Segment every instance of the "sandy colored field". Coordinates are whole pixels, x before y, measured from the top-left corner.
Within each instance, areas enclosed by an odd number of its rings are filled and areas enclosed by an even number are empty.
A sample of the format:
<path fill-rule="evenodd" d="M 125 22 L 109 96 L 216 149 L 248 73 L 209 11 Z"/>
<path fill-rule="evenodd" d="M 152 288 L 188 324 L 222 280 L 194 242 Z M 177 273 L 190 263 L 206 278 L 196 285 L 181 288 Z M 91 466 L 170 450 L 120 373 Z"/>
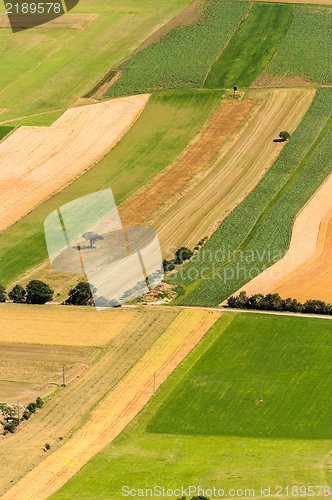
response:
<path fill-rule="evenodd" d="M 0 211 L 0 230 L 5 229 L 41 202 L 72 181 L 104 156 L 122 137 L 138 117 L 149 99 L 149 94 L 111 100 L 102 103 L 72 108 L 67 111 L 49 127 L 21 127 L 0 144 L 0 182 L 2 193 L 2 201 Z"/>
<path fill-rule="evenodd" d="M 18 400 L 21 404 L 26 404 L 36 399 L 37 395 L 44 397 L 54 391 L 58 385 L 62 384 L 62 366 L 65 365 L 65 371 L 66 383 L 69 383 L 82 373 L 92 361 L 94 357 L 98 354 L 99 350 L 91 347 L 81 347 L 45 346 L 37 345 L 5 343 L 0 342 L 0 402 L 6 402 L 12 404 L 16 404 Z"/>
<path fill-rule="evenodd" d="M 93 22 L 98 16 L 98 14 L 65 14 L 59 17 L 46 22 L 44 24 L 37 26 L 33 26 L 34 17 L 40 18 L 40 15 L 32 16 L 34 15 L 19 15 L 11 16 L 12 24 L 11 25 L 7 14 L 0 14 L 0 28 L 18 28 L 41 29 L 70 29 L 83 30 Z"/>
<path fill-rule="evenodd" d="M 133 327 L 136 316 L 136 310 L 128 308 L 113 308 L 97 312 L 95 308 L 71 306 L 46 305 L 42 306 L 9 304 L 0 304 L 0 342 L 8 342 L 65 346 L 99 346 L 108 344 L 121 332 L 127 328 Z"/>
<path fill-rule="evenodd" d="M 91 458 L 106 445 L 112 441 L 137 414 L 149 400 L 154 391 L 154 376 L 156 372 L 156 388 L 160 385 L 200 340 L 205 333 L 222 314 L 216 311 L 183 310 L 170 326 L 121 381 L 101 402 L 93 412 L 88 422 L 61 448 L 49 456 L 2 497 L 5 500 L 31 499 L 38 500 L 46 499 L 64 484 Z"/>
<path fill-rule="evenodd" d="M 50 442 L 53 452 L 62 445 L 72 436 L 73 432 L 82 427 L 90 416 L 90 412 L 119 381 L 151 346 L 176 318 L 181 310 L 174 308 L 165 308 L 162 312 L 157 308 L 133 308 L 133 314 L 132 321 L 125 325 L 112 340 L 109 345 L 102 348 L 101 353 L 89 367 L 77 378 L 51 398 L 37 414 L 15 434 L 6 437 L 1 440 L 0 453 L 0 495 L 46 457 L 43 449 L 46 442 Z M 113 330 L 116 323 L 116 311 L 112 309 L 110 325 Z M 52 306 L 60 317 L 63 306 Z M 16 499 L 27 500 L 28 496 L 21 497 L 17 494 Z M 104 313 L 98 311 L 97 316 Z"/>
<path fill-rule="evenodd" d="M 203 132 L 188 147 L 182 156 L 165 172 L 153 180 L 139 193 L 120 208 L 123 219 L 128 225 L 141 223 L 150 224 L 157 230 L 164 257 L 169 255 L 182 244 L 192 248 L 203 237 L 217 227 L 221 221 L 254 187 L 279 154 L 284 144 L 272 142 L 282 129 L 294 131 L 309 107 L 315 93 L 313 89 L 296 89 L 251 90 L 247 95 L 248 101 L 222 103 L 214 118 Z M 173 183 L 178 191 L 172 191 Z M 221 137 L 217 139 L 219 133 Z"/>
<path fill-rule="evenodd" d="M 289 249 L 284 257 L 240 289 L 245 291 L 250 295 L 256 293 L 273 293 L 278 292 L 283 298 L 294 297 L 301 301 L 313 298 L 332 302 L 332 264 L 331 249 L 332 227 L 332 209 L 331 205 L 332 195 L 332 176 L 331 174 L 308 202 L 297 216 L 294 223 Z"/>

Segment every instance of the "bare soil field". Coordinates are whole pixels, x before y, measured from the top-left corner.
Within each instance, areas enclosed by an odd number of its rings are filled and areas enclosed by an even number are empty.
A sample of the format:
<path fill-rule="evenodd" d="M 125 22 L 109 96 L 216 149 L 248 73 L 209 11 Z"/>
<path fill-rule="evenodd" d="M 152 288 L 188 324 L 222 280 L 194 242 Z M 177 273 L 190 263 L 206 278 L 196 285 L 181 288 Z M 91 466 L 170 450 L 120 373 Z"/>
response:
<path fill-rule="evenodd" d="M 222 103 L 214 118 L 171 167 L 153 180 L 119 209 L 123 222 L 129 225 L 136 224 L 151 224 L 157 231 L 164 257 L 169 256 L 174 250 L 182 245 L 193 247 L 203 237 L 215 230 L 222 220 L 253 188 L 278 156 L 284 144 L 272 142 L 282 129 L 294 131 L 308 109 L 315 93 L 315 89 L 298 88 L 294 89 L 252 89 L 241 103 L 230 101 Z"/>
<path fill-rule="evenodd" d="M 182 310 L 175 308 L 165 308 L 162 315 L 159 308 L 129 308 L 133 311 L 132 321 L 124 325 L 112 339 L 107 346 L 103 346 L 101 352 L 84 372 L 64 388 L 60 389 L 26 424 L 21 424 L 20 429 L 14 434 L 1 438 L 0 455 L 0 495 L 46 457 L 43 449 L 46 442 L 50 443 L 52 452 L 65 443 L 79 429 L 88 421 L 91 411 L 104 397 L 124 376 L 172 323 Z M 117 324 L 116 315 L 108 315 L 110 335 Z M 62 313 L 63 306 L 50 306 L 56 310 L 55 315 L 60 318 Z M 17 495 L 15 499 L 31 498 L 29 494 Z M 95 312 L 97 317 L 104 315 L 102 311 Z M 77 306 L 78 314 L 82 314 L 83 310 Z M 181 324 L 177 321 L 175 329 Z M 108 418 L 106 413 L 103 418 Z"/>
<path fill-rule="evenodd" d="M 62 368 L 65 364 L 65 380 L 67 384 L 83 373 L 99 352 L 99 349 L 88 347 L 71 347 L 5 343 L 0 342 L 0 402 L 15 404 L 19 401 L 23 405 L 35 400 L 37 396 L 44 397 L 53 392 L 62 382 Z"/>
<path fill-rule="evenodd" d="M 309 299 L 319 299 L 332 303 L 332 256 L 331 252 L 332 232 L 332 209 L 331 205 L 332 193 L 332 176 L 329 176 L 304 207 L 295 219 L 289 249 L 285 256 L 279 261 L 252 280 L 242 288 L 249 294 L 260 293 L 279 293 L 283 298 L 294 297 L 301 301 Z"/>
<path fill-rule="evenodd" d="M 222 314 L 216 311 L 183 310 L 139 361 L 98 405 L 85 425 L 63 446 L 46 458 L 3 496 L 3 500 L 30 498 L 37 500 L 46 499 L 64 484 L 91 458 L 106 445 L 112 441 L 137 414 L 145 405 L 154 393 L 154 378 L 156 382 L 156 389 L 166 379 Z"/>
<path fill-rule="evenodd" d="M 149 99 L 149 95 L 139 95 L 134 97 L 121 98 L 90 105 L 68 109 L 61 117 L 49 127 L 21 127 L 0 144 L 0 184 L 3 195 L 0 211 L 0 230 L 4 230 L 43 201 L 56 192 L 62 189 L 98 161 L 115 146 L 138 117 Z"/>
<path fill-rule="evenodd" d="M 11 16 L 12 25 L 11 25 L 7 14 L 0 14 L 0 29 L 17 28 L 42 29 L 61 29 L 59 30 L 68 29 L 73 29 L 81 31 L 91 24 L 94 20 L 98 18 L 98 14 L 65 14 L 57 18 L 52 19 L 43 24 L 38 26 L 34 26 L 34 15 L 17 15 Z M 37 17 L 41 15 L 36 15 Z"/>

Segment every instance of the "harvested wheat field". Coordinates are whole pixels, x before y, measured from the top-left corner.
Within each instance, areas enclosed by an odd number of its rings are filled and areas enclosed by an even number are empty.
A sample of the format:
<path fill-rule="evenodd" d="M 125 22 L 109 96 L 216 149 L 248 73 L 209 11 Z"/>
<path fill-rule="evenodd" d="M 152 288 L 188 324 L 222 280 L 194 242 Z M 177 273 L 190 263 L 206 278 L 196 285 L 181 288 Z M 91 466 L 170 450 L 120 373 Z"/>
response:
<path fill-rule="evenodd" d="M 164 257 L 172 254 L 174 250 L 182 245 L 193 247 L 199 240 L 218 226 L 223 218 L 250 192 L 278 156 L 284 144 L 272 142 L 282 129 L 294 131 L 307 111 L 314 96 L 315 89 L 288 89 L 252 90 L 248 93 L 248 99 L 241 102 L 227 101 L 221 103 L 220 107 L 201 133 L 171 166 L 120 207 L 122 221 L 129 225 L 136 224 L 149 224 L 156 229 Z"/>
<path fill-rule="evenodd" d="M 115 146 L 138 117 L 149 99 L 149 95 L 140 95 L 131 97 L 115 99 L 101 103 L 72 108 L 67 111 L 49 127 L 21 127 L 0 144 L 0 183 L 2 194 L 2 201 L 0 211 L 0 230 L 4 230 L 47 198 L 57 191 L 63 188 L 99 160 Z"/>
<path fill-rule="evenodd" d="M 118 329 L 118 333 L 109 340 L 107 345 L 102 345 L 97 351 L 97 355 L 84 371 L 64 388 L 59 387 L 55 395 L 47 401 L 43 409 L 39 411 L 25 424 L 21 424 L 19 431 L 2 439 L 0 450 L 0 465 L 2 473 L 0 477 L 0 495 L 28 472 L 39 462 L 45 458 L 44 446 L 46 442 L 50 443 L 53 452 L 69 439 L 74 431 L 82 427 L 87 421 L 91 411 L 145 353 L 181 313 L 181 309 L 171 308 L 165 308 L 162 315 L 157 308 L 135 308 L 121 308 L 125 312 L 130 309 L 131 320 Z M 101 318 L 105 311 L 107 314 L 111 335 L 117 324 L 118 310 L 113 310 L 95 312 L 96 316 Z M 53 305 L 55 315 L 60 321 L 64 306 Z M 82 326 L 86 317 L 81 307 L 76 307 L 78 316 L 81 316 Z M 58 350 L 64 356 L 67 348 L 54 345 L 54 350 Z M 25 348 L 24 344 L 16 344 L 17 348 Z M 44 346 L 37 346 L 47 351 L 50 347 Z M 96 329 L 93 336 L 97 337 Z M 90 348 L 82 347 L 83 351 Z M 16 317 L 13 313 L 13 322 Z"/>
<path fill-rule="evenodd" d="M 45 397 L 54 391 L 62 382 L 62 368 L 65 364 L 65 379 L 67 384 L 83 373 L 99 352 L 99 349 L 91 347 L 53 346 L 22 344 L 15 344 L 0 342 L 0 402 L 5 402 L 11 404 L 16 404 L 18 400 L 22 404 L 27 404 L 35 400 L 37 396 Z"/>
<path fill-rule="evenodd" d="M 83 30 L 88 26 L 96 19 L 98 18 L 98 14 L 64 14 L 59 17 L 52 19 L 51 15 L 45 15 L 45 23 L 37 26 L 34 23 L 40 19 L 40 14 L 32 15 L 34 14 L 24 15 L 15 14 L 11 16 L 11 22 L 9 22 L 8 14 L 0 14 L 0 29 L 7 28 L 18 28 L 41 29 L 61 29 L 59 30 L 68 29 Z"/>
<path fill-rule="evenodd" d="M 86 424 L 68 441 L 60 448 L 51 454 L 29 473 L 3 496 L 4 500 L 23 498 L 32 498 L 36 500 L 46 499 L 72 477 L 86 462 L 106 445 L 111 442 L 147 403 L 154 392 L 199 341 L 210 327 L 214 324 L 221 315 L 219 311 L 182 310 L 164 332 L 138 362 L 113 389 L 105 397 L 97 406 Z M 169 310 L 165 310 L 166 316 Z"/>
<path fill-rule="evenodd" d="M 319 299 L 332 303 L 332 255 L 331 251 L 332 233 L 332 176 L 330 175 L 297 216 L 294 223 L 289 249 L 284 257 L 252 280 L 242 288 L 250 295 L 256 293 L 279 293 L 283 298 L 292 297 L 302 301 L 309 299 Z"/>

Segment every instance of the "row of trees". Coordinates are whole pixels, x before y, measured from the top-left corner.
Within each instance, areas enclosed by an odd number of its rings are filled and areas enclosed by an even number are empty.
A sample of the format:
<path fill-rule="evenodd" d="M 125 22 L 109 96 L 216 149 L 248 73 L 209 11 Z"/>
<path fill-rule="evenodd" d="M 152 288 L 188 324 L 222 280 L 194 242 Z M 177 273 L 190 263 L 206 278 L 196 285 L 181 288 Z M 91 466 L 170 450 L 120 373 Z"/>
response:
<path fill-rule="evenodd" d="M 174 270 L 176 265 L 179 265 L 188 260 L 192 257 L 193 253 L 191 250 L 186 247 L 180 247 L 174 254 L 174 259 L 170 260 L 163 260 L 163 266 L 164 272 L 168 272 Z"/>
<path fill-rule="evenodd" d="M 308 300 L 303 303 L 299 302 L 297 299 L 291 298 L 282 299 L 278 293 L 264 295 L 262 294 L 256 294 L 249 296 L 247 296 L 245 291 L 243 291 L 237 296 L 231 296 L 228 300 L 228 307 L 235 308 L 246 309 L 263 310 L 280 311 L 297 312 L 305 314 L 313 314 L 332 315 L 332 304 L 330 304 L 320 300 Z"/>
<path fill-rule="evenodd" d="M 8 298 L 12 301 L 16 303 L 43 304 L 53 299 L 54 292 L 49 285 L 39 280 L 32 280 L 27 284 L 26 288 L 18 284 L 14 286 L 12 290 L 8 294 Z M 0 285 L 0 302 L 6 302 L 7 298 L 6 289 L 3 285 Z"/>
<path fill-rule="evenodd" d="M 0 407 L 1 412 L 4 418 L 4 419 L 1 423 L 3 427 L 3 433 L 5 436 L 8 432 L 13 433 L 15 432 L 21 421 L 28 420 L 31 416 L 38 408 L 42 408 L 44 406 L 44 402 L 41 397 L 38 396 L 36 401 L 29 403 L 20 417 L 19 408 L 14 406 L 6 404 L 2 404 Z"/>

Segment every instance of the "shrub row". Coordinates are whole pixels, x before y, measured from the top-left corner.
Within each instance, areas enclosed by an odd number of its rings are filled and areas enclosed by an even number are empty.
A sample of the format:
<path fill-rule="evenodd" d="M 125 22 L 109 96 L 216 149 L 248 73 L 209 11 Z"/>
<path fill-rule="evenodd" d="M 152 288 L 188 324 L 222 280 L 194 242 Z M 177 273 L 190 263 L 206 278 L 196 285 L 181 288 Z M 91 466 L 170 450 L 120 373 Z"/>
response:
<path fill-rule="evenodd" d="M 305 314 L 311 314 L 332 315 L 332 304 L 330 304 L 320 300 L 310 299 L 303 303 L 294 298 L 290 298 L 282 299 L 278 293 L 264 295 L 260 293 L 247 296 L 245 291 L 241 291 L 238 296 L 233 296 L 229 297 L 227 302 L 229 308 L 250 309 L 259 310 L 278 311 L 299 312 Z"/>

